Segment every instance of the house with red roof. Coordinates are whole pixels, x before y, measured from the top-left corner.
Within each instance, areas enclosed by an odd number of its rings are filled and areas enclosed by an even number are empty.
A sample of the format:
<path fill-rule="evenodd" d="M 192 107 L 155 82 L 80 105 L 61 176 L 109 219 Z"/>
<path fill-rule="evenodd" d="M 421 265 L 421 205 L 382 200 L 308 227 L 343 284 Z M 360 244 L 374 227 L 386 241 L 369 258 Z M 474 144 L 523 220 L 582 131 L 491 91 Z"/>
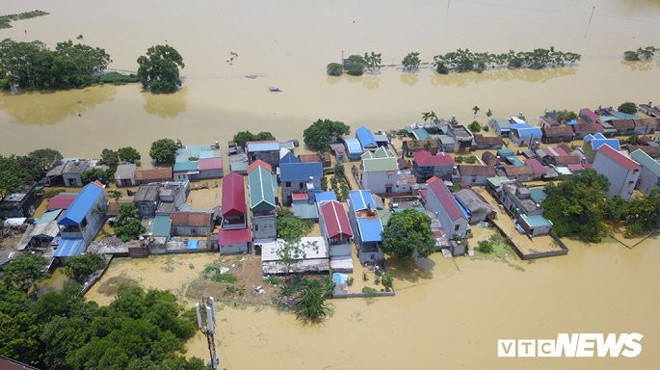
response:
<path fill-rule="evenodd" d="M 248 253 L 252 239 L 252 235 L 249 228 L 247 227 L 245 185 L 243 176 L 235 172 L 231 172 L 223 178 L 222 191 L 222 203 L 221 207 L 222 215 L 222 227 L 219 232 L 218 243 L 221 254 Z"/>
<path fill-rule="evenodd" d="M 534 158 L 530 158 L 525 160 L 525 164 L 531 168 L 533 172 L 532 179 L 536 180 L 541 178 L 545 175 L 547 171 L 545 167 L 540 161 Z"/>
<path fill-rule="evenodd" d="M 447 180 L 450 180 L 454 171 L 455 163 L 453 157 L 444 153 L 439 153 L 434 155 L 427 151 L 417 151 L 413 153 L 413 175 L 416 177 L 417 183 L 423 183 L 430 178 L 434 176 Z"/>
<path fill-rule="evenodd" d="M 433 177 L 427 181 L 426 203 L 425 207 L 436 215 L 441 223 L 444 233 L 448 239 L 453 239 L 456 237 L 464 238 L 466 233 L 468 225 L 468 217 L 461 209 L 453 195 L 443 181 L 437 177 Z"/>
<path fill-rule="evenodd" d="M 331 267 L 334 271 L 345 272 L 352 272 L 353 268 L 352 259 L 352 241 L 353 235 L 350 222 L 345 208 L 343 204 L 334 200 L 322 202 L 319 206 L 319 223 L 322 234 L 328 246 L 330 258 Z"/>
<path fill-rule="evenodd" d="M 614 149 L 605 143 L 599 149 L 595 157 L 592 168 L 600 174 L 606 176 L 610 183 L 610 187 L 606 193 L 608 197 L 612 197 L 619 194 L 625 201 L 629 201 L 635 187 L 640 176 L 640 167 L 638 163 L 622 153 Z"/>
<path fill-rule="evenodd" d="M 77 197 L 78 193 L 61 193 L 49 198 L 47 206 L 47 210 L 62 209 L 67 209 L 74 200 Z"/>

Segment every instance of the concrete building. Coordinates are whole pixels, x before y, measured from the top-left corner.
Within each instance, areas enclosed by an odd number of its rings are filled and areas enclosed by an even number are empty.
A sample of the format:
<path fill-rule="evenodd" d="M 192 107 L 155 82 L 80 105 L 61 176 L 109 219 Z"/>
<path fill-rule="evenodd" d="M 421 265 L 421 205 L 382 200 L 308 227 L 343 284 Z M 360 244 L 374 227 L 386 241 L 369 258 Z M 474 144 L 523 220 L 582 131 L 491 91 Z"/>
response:
<path fill-rule="evenodd" d="M 416 178 L 417 183 L 424 183 L 430 178 L 434 176 L 446 180 L 450 180 L 454 172 L 454 168 L 456 164 L 452 156 L 442 153 L 435 155 L 433 155 L 427 151 L 417 151 L 413 153 L 413 174 Z"/>
<path fill-rule="evenodd" d="M 228 254 L 245 253 L 249 252 L 252 239 L 251 231 L 247 226 L 246 207 L 245 186 L 243 176 L 237 173 L 232 172 L 223 177 L 222 198 L 222 226 L 218 236 L 218 243 L 221 254 Z"/>
<path fill-rule="evenodd" d="M 490 204 L 484 200 L 481 196 L 470 189 L 462 189 L 457 192 L 454 195 L 459 205 L 467 210 L 469 215 L 469 223 L 474 224 L 485 221 L 496 216 L 496 212 Z"/>
<path fill-rule="evenodd" d="M 133 202 L 136 206 L 141 217 L 144 218 L 152 218 L 159 214 L 170 214 L 179 210 L 179 208 L 186 200 L 189 190 L 189 181 L 175 181 L 173 182 L 166 182 L 152 183 L 140 186 L 137 192 L 134 196 Z"/>
<path fill-rule="evenodd" d="M 62 246 L 66 245 L 66 248 L 56 247 L 55 257 L 70 257 L 83 252 L 96 236 L 102 227 L 105 221 L 105 215 L 95 210 L 108 208 L 103 186 L 96 182 L 92 182 L 84 187 L 66 211 L 62 214 L 58 220 L 61 238 L 57 241 L 62 243 Z"/>
<path fill-rule="evenodd" d="M 249 200 L 251 215 L 251 226 L 253 234 L 255 240 L 266 239 L 273 239 L 277 237 L 276 223 L 277 213 L 277 181 L 276 176 L 271 173 L 270 165 L 259 160 L 252 163 L 248 169 L 248 176 Z"/>
<path fill-rule="evenodd" d="M 437 140 L 429 139 L 431 140 L 404 140 L 402 143 L 402 151 L 404 156 L 408 157 L 412 157 L 415 152 L 426 151 L 434 155 L 438 153 L 439 149 L 439 145 Z"/>
<path fill-rule="evenodd" d="M 322 202 L 319 206 L 319 223 L 322 234 L 329 248 L 330 263 L 333 270 L 339 272 L 353 272 L 352 255 L 352 240 L 353 234 L 351 228 L 349 219 L 343 204 L 334 200 Z"/>
<path fill-rule="evenodd" d="M 314 190 L 321 190 L 321 179 L 323 176 L 323 165 L 319 162 L 310 162 L 304 163 L 300 162 L 298 163 L 282 163 L 280 169 L 280 175 L 282 191 L 282 200 L 285 205 L 290 205 L 293 200 L 292 194 L 296 193 L 308 193 L 307 185 L 312 184 Z"/>
<path fill-rule="evenodd" d="M 274 171 L 279 167 L 280 159 L 280 145 L 278 141 L 274 140 L 268 141 L 256 141 L 246 142 L 246 151 L 248 156 L 249 164 L 259 159 L 271 165 Z"/>
<path fill-rule="evenodd" d="M 510 130 L 510 126 L 511 124 L 509 120 L 505 118 L 492 118 L 489 120 L 489 124 L 498 136 L 507 137 L 509 136 Z"/>
<path fill-rule="evenodd" d="M 147 184 L 157 182 L 163 182 L 172 181 L 173 177 L 172 172 L 172 167 L 155 167 L 157 168 L 145 169 L 140 169 L 135 171 L 135 181 L 136 185 Z"/>
<path fill-rule="evenodd" d="M 128 163 L 124 164 L 119 164 L 115 172 L 115 182 L 117 187 L 128 186 L 135 186 L 137 185 L 135 177 L 136 176 L 137 166 L 132 163 Z"/>
<path fill-rule="evenodd" d="M 630 198 L 640 176 L 640 168 L 639 164 L 620 152 L 605 144 L 599 148 L 592 166 L 594 170 L 608 178 L 610 186 L 606 194 L 609 198 L 615 195 L 619 195 L 627 202 Z"/>
<path fill-rule="evenodd" d="M 601 146 L 606 144 L 615 150 L 621 150 L 621 144 L 619 143 L 619 139 L 612 139 L 605 137 L 602 133 L 598 133 L 594 135 L 588 134 L 583 138 L 584 142 L 582 146 L 582 151 L 585 157 L 589 163 L 593 163 L 596 153 Z"/>
<path fill-rule="evenodd" d="M 456 144 L 455 151 L 460 152 L 469 152 L 472 145 L 474 138 L 471 132 L 467 128 L 462 125 L 453 123 L 449 125 L 447 134 L 455 140 Z"/>
<path fill-rule="evenodd" d="M 461 177 L 461 183 L 468 185 L 485 185 L 488 177 L 496 176 L 496 170 L 493 166 L 475 165 L 464 165 L 462 164 L 457 167 Z"/>
<path fill-rule="evenodd" d="M 485 136 L 481 134 L 474 134 L 473 144 L 472 142 L 471 150 L 497 149 L 502 148 L 503 144 L 503 139 L 500 137 Z"/>
<path fill-rule="evenodd" d="M 501 183 L 500 191 L 496 192 L 497 198 L 504 207 L 513 217 L 528 236 L 548 235 L 552 227 L 552 223 L 543 217 L 543 209 L 540 203 L 535 201 L 530 189 L 517 183 L 505 181 Z"/>
<path fill-rule="evenodd" d="M 31 184 L 26 186 L 23 190 L 8 194 L 0 201 L 0 218 L 29 217 L 33 216 L 38 205 L 39 198 L 38 198 L 35 184 Z"/>
<path fill-rule="evenodd" d="M 572 127 L 568 125 L 557 125 L 555 126 L 546 126 L 541 129 L 543 138 L 542 139 L 542 143 L 549 143 L 570 142 L 574 139 L 574 132 Z"/>
<path fill-rule="evenodd" d="M 371 192 L 366 190 L 350 191 L 348 200 L 349 208 L 349 217 L 358 251 L 358 256 L 361 263 L 381 263 L 384 259 L 384 254 L 382 248 L 382 237 L 383 225 L 377 211 L 378 207 Z"/>
<path fill-rule="evenodd" d="M 648 195 L 652 190 L 660 187 L 660 163 L 641 150 L 639 149 L 631 153 L 630 157 L 640 165 L 641 169 L 638 183 L 636 188 L 646 195 Z"/>
<path fill-rule="evenodd" d="M 519 146 L 534 146 L 536 142 L 541 142 L 543 137 L 542 130 L 538 127 L 533 126 L 528 123 L 518 123 L 510 125 L 510 132 L 509 136 L 512 142 Z"/>
<path fill-rule="evenodd" d="M 173 176 L 175 180 L 180 181 L 188 180 L 193 181 L 214 178 L 221 178 L 223 175 L 223 163 L 219 143 L 206 146 L 195 145 L 187 146 L 182 146 L 177 150 L 175 162 L 173 169 Z"/>
<path fill-rule="evenodd" d="M 460 238 L 464 238 L 468 227 L 468 220 L 467 215 L 462 212 L 456 200 L 444 182 L 435 176 L 427 181 L 426 200 L 426 208 L 437 216 L 441 223 L 445 234 L 448 239 Z"/>
<path fill-rule="evenodd" d="M 64 186 L 71 187 L 82 187 L 83 185 L 81 176 L 83 172 L 90 168 L 90 161 L 86 160 L 79 160 L 75 159 L 67 162 L 64 166 L 62 171 L 62 175 Z"/>
<path fill-rule="evenodd" d="M 516 166 L 510 165 L 506 165 L 501 168 L 502 175 L 515 180 L 522 182 L 526 182 L 534 180 L 535 173 L 534 169 L 528 165 Z"/>
<path fill-rule="evenodd" d="M 398 169 L 398 165 L 396 157 L 390 151 L 383 147 L 380 147 L 374 152 L 367 151 L 362 154 L 362 187 L 377 194 L 393 193 L 395 179 Z"/>
<path fill-rule="evenodd" d="M 213 214 L 212 212 L 198 211 L 188 211 L 184 212 L 176 212 L 171 214 L 171 231 L 174 236 L 206 236 L 212 233 L 214 225 Z"/>

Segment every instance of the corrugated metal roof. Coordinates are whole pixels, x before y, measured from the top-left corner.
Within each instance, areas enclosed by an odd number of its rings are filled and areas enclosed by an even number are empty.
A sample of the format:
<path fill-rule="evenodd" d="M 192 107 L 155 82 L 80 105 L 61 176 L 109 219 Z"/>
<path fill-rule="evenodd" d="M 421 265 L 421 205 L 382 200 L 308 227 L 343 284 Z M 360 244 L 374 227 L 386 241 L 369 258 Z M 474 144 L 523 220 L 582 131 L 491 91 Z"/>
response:
<path fill-rule="evenodd" d="M 376 144 L 375 138 L 373 134 L 369 129 L 364 126 L 360 126 L 356 131 L 356 137 L 359 141 L 363 148 L 373 148 L 377 147 L 377 142 Z"/>
<path fill-rule="evenodd" d="M 349 153 L 352 154 L 360 154 L 364 151 L 358 139 L 352 138 L 344 138 L 344 143 L 345 143 Z"/>
<path fill-rule="evenodd" d="M 343 235 L 348 238 L 352 237 L 352 234 L 348 217 L 345 209 L 343 205 L 337 201 L 330 201 L 320 205 L 320 215 L 323 219 L 328 238 L 335 238 Z"/>
<path fill-rule="evenodd" d="M 413 136 L 418 140 L 426 140 L 430 139 L 430 136 L 427 130 L 423 128 L 417 128 L 413 130 Z"/>
<path fill-rule="evenodd" d="M 49 223 L 53 221 L 55 221 L 62 211 L 60 209 L 56 209 L 56 210 L 45 212 L 36 222 L 37 226 L 39 224 Z"/>
<path fill-rule="evenodd" d="M 215 170 L 222 169 L 223 167 L 223 163 L 222 158 L 218 157 L 213 157 L 215 158 L 208 158 L 200 159 L 198 162 L 198 166 L 200 171 L 209 170 Z"/>
<path fill-rule="evenodd" d="M 382 234 L 383 228 L 382 223 L 379 217 L 374 217 L 372 218 L 358 218 L 357 220 L 358 230 L 359 228 L 360 240 L 363 242 L 382 242 Z"/>
<path fill-rule="evenodd" d="M 595 150 L 599 149 L 601 146 L 606 144 L 616 150 L 620 150 L 620 143 L 618 139 L 595 139 L 590 141 L 591 147 Z"/>
<path fill-rule="evenodd" d="M 305 219 L 318 219 L 318 212 L 316 204 L 311 204 L 307 202 L 297 202 L 293 203 L 291 207 L 294 214 L 298 217 Z"/>
<path fill-rule="evenodd" d="M 629 155 L 643 167 L 651 171 L 655 176 L 660 177 L 660 164 L 646 153 L 640 149 L 638 149 L 633 152 Z"/>
<path fill-rule="evenodd" d="M 551 222 L 540 215 L 536 215 L 530 216 L 525 214 L 521 214 L 521 219 L 531 228 L 541 227 L 548 226 L 552 226 Z"/>
<path fill-rule="evenodd" d="M 367 190 L 353 190 L 355 191 L 350 191 L 349 196 L 352 205 L 354 210 L 358 211 L 366 209 L 370 206 L 372 210 L 377 210 L 377 206 L 374 200 L 371 192 Z"/>
<path fill-rule="evenodd" d="M 315 179 L 320 179 L 323 175 L 323 168 L 321 162 L 308 162 L 304 163 L 282 163 L 280 167 L 280 176 L 282 181 L 307 181 L 312 177 Z"/>
<path fill-rule="evenodd" d="M 614 149 L 608 145 L 603 145 L 599 150 L 596 157 L 598 157 L 601 153 L 611 159 L 611 160 L 629 170 L 635 169 L 639 166 L 637 162 L 634 161 L 618 151 Z"/>
<path fill-rule="evenodd" d="M 84 240 L 81 238 L 65 238 L 55 237 L 52 244 L 56 244 L 57 246 L 54 251 L 53 257 L 70 257 L 75 256 L 79 254 L 83 251 L 84 247 Z"/>
<path fill-rule="evenodd" d="M 172 225 L 181 226 L 203 227 L 207 227 L 211 225 L 213 214 L 209 212 L 197 211 L 192 211 L 190 212 L 175 212 L 171 214 Z"/>
<path fill-rule="evenodd" d="M 52 197 L 48 201 L 47 209 L 67 209 L 75 199 L 79 193 L 62 193 Z"/>
<path fill-rule="evenodd" d="M 72 226 L 77 226 L 80 224 L 87 214 L 95 205 L 99 199 L 104 197 L 104 192 L 103 188 L 94 183 L 90 183 L 84 187 L 66 211 L 63 216 L 58 222 L 59 225 Z"/>
<path fill-rule="evenodd" d="M 258 167 L 263 167 L 267 172 L 272 173 L 272 166 L 266 162 L 262 160 L 258 159 L 252 163 L 247 167 L 247 172 L 248 174 Z"/>
<path fill-rule="evenodd" d="M 280 143 L 276 140 L 272 140 L 270 141 L 254 141 L 246 142 L 247 150 L 249 152 L 272 151 L 280 151 Z"/>
<path fill-rule="evenodd" d="M 170 236 L 172 221 L 168 215 L 156 215 L 153 222 L 151 232 L 153 236 L 158 237 L 168 237 Z"/>
<path fill-rule="evenodd" d="M 337 200 L 335 191 L 326 191 L 324 192 L 316 192 L 315 195 L 315 199 L 317 203 L 322 203 L 320 202 L 328 201 Z"/>
<path fill-rule="evenodd" d="M 231 172 L 223 178 L 222 193 L 222 216 L 236 216 L 245 215 L 246 211 L 245 189 L 244 184 L 243 176 L 235 172 Z"/>
<path fill-rule="evenodd" d="M 439 153 L 434 155 L 427 151 L 419 151 L 413 153 L 414 160 L 418 165 L 423 166 L 449 165 L 454 165 L 455 163 L 454 159 L 449 155 L 443 153 Z"/>
<path fill-rule="evenodd" d="M 262 166 L 259 166 L 249 172 L 248 177 L 249 185 L 250 207 L 251 211 L 268 211 L 275 208 L 275 189 L 277 185 L 275 176 Z"/>
<path fill-rule="evenodd" d="M 180 161 L 182 162 L 177 162 L 174 164 L 173 171 L 176 172 L 185 172 L 196 171 L 200 168 L 199 167 L 198 161 Z"/>
<path fill-rule="evenodd" d="M 280 162 L 281 164 L 286 163 L 297 163 L 301 162 L 299 158 L 295 156 L 294 152 L 288 151 L 285 155 L 280 158 Z"/>
<path fill-rule="evenodd" d="M 242 229 L 232 229 L 228 230 L 222 229 L 219 231 L 218 238 L 218 243 L 221 245 L 240 244 L 247 243 L 252 241 L 252 235 L 249 228 L 244 228 Z"/>
<path fill-rule="evenodd" d="M 434 176 L 427 181 L 428 188 L 436 197 L 444 210 L 449 216 L 453 221 L 457 220 L 461 218 L 466 218 L 459 208 L 457 203 L 453 196 L 443 181 Z M 427 198 L 428 196 L 431 194 L 427 194 Z"/>

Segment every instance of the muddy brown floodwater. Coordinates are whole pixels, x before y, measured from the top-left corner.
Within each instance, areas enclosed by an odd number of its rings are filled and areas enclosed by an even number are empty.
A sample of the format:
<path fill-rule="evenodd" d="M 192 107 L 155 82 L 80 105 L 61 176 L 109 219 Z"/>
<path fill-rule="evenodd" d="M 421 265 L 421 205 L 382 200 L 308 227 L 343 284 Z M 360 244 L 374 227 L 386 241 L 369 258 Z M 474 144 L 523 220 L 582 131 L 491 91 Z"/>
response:
<path fill-rule="evenodd" d="M 156 43 L 169 43 L 180 51 L 186 62 L 184 88 L 174 95 L 158 96 L 143 93 L 138 86 L 100 86 L 63 92 L 0 94 L 0 154 L 24 154 L 39 147 L 54 147 L 67 156 L 97 156 L 103 147 L 135 146 L 146 159 L 149 142 L 161 137 L 181 138 L 188 143 L 226 142 L 238 130 L 270 130 L 280 139 L 297 137 L 314 119 L 326 117 L 378 129 L 394 128 L 418 119 L 421 111 L 434 110 L 441 116 L 455 115 L 459 120 L 472 120 L 472 106 L 481 106 L 480 120 L 489 107 L 497 117 L 522 112 L 533 117 L 547 109 L 618 104 L 624 100 L 643 102 L 659 98 L 660 70 L 657 62 L 632 64 L 621 61 L 624 50 L 658 44 L 660 32 L 660 0 L 545 1 L 541 0 L 470 0 L 458 1 L 328 0 L 307 2 L 296 0 L 159 1 L 155 0 L 98 2 L 27 0 L 2 3 L 0 14 L 36 9 L 48 10 L 49 16 L 15 22 L 12 29 L 0 30 L 0 38 L 41 39 L 53 48 L 56 42 L 84 35 L 83 43 L 103 47 L 112 55 L 111 69 L 136 70 L 136 58 Z M 497 261 L 446 260 L 435 254 L 420 273 L 396 277 L 397 297 L 390 299 L 333 301 L 335 315 L 320 326 L 300 326 L 292 316 L 267 309 L 222 309 L 217 337 L 223 367 L 234 369 L 288 368 L 293 369 L 490 369 L 494 368 L 583 369 L 657 368 L 660 358 L 660 322 L 656 311 L 660 304 L 659 242 L 650 238 L 631 251 L 615 242 L 587 246 L 569 242 L 569 255 L 530 263 L 516 262 L 525 271 Z M 397 63 L 410 51 L 419 51 L 424 61 L 457 48 L 495 52 L 551 47 L 583 54 L 582 62 L 571 68 L 535 71 L 505 70 L 440 76 L 427 69 L 410 75 L 388 66 L 378 74 L 359 77 L 326 77 L 325 65 L 346 55 L 381 51 L 384 64 Z M 645 333 L 642 356 L 634 359 L 497 359 L 497 338 L 554 338 L 558 332 L 633 332 Z M 87 296 L 106 305 L 113 297 L 97 292 L 105 281 L 121 276 L 142 285 L 180 292 L 214 256 L 196 255 L 117 262 Z M 199 335 L 189 343 L 189 353 L 205 358 L 205 345 Z M 269 93 L 268 86 L 279 86 L 283 93 Z"/>

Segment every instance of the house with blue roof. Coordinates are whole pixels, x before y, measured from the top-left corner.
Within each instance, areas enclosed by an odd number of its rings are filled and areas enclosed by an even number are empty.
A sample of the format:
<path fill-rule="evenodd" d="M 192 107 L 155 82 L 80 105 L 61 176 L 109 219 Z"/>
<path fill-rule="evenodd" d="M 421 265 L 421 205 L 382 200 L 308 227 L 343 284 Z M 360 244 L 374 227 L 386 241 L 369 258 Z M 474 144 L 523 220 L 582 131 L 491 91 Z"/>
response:
<path fill-rule="evenodd" d="M 382 248 L 382 239 L 383 225 L 378 213 L 377 204 L 372 193 L 367 190 L 356 190 L 349 193 L 348 203 L 349 205 L 349 217 L 354 237 L 358 250 L 358 256 L 362 264 L 369 263 L 377 263 L 384 261 L 384 254 Z"/>
<path fill-rule="evenodd" d="M 350 160 L 359 160 L 363 152 L 363 149 L 361 145 L 359 140 L 355 138 L 343 138 L 343 141 L 345 145 Z"/>
<path fill-rule="evenodd" d="M 221 178 L 223 175 L 223 163 L 219 144 L 215 144 L 204 146 L 198 145 L 182 146 L 177 150 L 174 164 L 172 172 L 175 180 L 180 181 L 189 180 L 191 181 L 214 178 Z"/>
<path fill-rule="evenodd" d="M 507 137 L 509 136 L 510 130 L 510 126 L 511 124 L 509 120 L 505 118 L 492 118 L 489 120 L 489 124 L 496 133 L 498 136 Z"/>
<path fill-rule="evenodd" d="M 300 162 L 298 163 L 282 163 L 280 169 L 280 178 L 281 182 L 283 203 L 288 206 L 292 203 L 293 199 L 292 195 L 295 193 L 313 193 L 321 188 L 321 179 L 323 176 L 323 167 L 321 162 Z"/>
<path fill-rule="evenodd" d="M 589 163 L 593 163 L 595 157 L 598 150 L 601 146 L 606 144 L 616 150 L 621 150 L 620 142 L 618 139 L 608 138 L 599 132 L 595 134 L 590 134 L 586 135 L 583 139 L 584 143 L 582 147 L 582 150 L 586 158 Z"/>
<path fill-rule="evenodd" d="M 280 149 L 280 164 L 283 163 L 296 163 L 300 162 L 300 159 L 291 151 L 285 148 L 281 148 L 283 149 Z"/>
<path fill-rule="evenodd" d="M 374 150 L 378 148 L 378 145 L 375 138 L 373 134 L 369 129 L 364 126 L 360 126 L 356 131 L 356 137 L 364 150 Z"/>
<path fill-rule="evenodd" d="M 105 215 L 97 210 L 107 209 L 107 203 L 102 185 L 95 183 L 90 183 L 83 188 L 65 212 L 60 217 L 57 222 L 60 229 L 60 235 L 59 244 L 55 251 L 55 257 L 71 257 L 83 252 L 96 236 L 102 227 L 105 221 Z M 68 247 L 59 249 L 62 246 Z"/>
<path fill-rule="evenodd" d="M 510 125 L 510 131 L 509 136 L 512 142 L 519 146 L 531 146 L 531 144 L 542 141 L 543 135 L 541 128 L 532 125 L 528 123 L 518 123 Z"/>

